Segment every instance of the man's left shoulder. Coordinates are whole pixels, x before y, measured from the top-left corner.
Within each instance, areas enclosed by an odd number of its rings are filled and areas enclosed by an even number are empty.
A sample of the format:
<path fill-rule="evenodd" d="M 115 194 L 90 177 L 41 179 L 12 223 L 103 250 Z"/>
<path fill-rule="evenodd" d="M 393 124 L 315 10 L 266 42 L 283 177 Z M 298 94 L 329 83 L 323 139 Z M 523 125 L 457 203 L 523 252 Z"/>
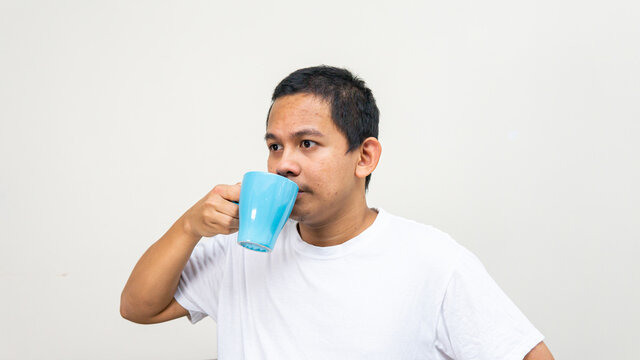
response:
<path fill-rule="evenodd" d="M 383 233 L 384 238 L 383 242 L 386 259 L 396 259 L 399 268 L 404 268 L 416 275 L 418 279 L 425 280 L 434 286 L 444 286 L 456 267 L 464 251 L 463 247 L 456 242 L 449 234 L 433 226 L 400 216 L 394 215 L 383 211 L 384 227 Z"/>
<path fill-rule="evenodd" d="M 399 245 L 410 246 L 416 250 L 424 250 L 430 253 L 436 252 L 441 255 L 451 255 L 460 253 L 460 245 L 446 232 L 434 226 L 396 215 L 381 210 L 381 214 L 385 217 L 386 228 L 389 233 Z"/>

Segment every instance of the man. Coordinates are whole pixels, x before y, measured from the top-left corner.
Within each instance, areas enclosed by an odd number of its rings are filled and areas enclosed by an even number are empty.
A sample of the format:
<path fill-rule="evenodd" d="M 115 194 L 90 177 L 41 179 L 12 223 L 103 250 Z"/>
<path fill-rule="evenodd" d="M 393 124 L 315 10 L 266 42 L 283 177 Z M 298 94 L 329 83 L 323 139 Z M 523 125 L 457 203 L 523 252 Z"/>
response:
<path fill-rule="evenodd" d="M 475 256 L 444 233 L 434 228 L 392 215 L 379 208 L 368 208 L 365 196 L 368 183 L 381 155 L 381 146 L 378 140 L 378 110 L 371 92 L 362 81 L 343 69 L 322 66 L 297 70 L 276 86 L 267 120 L 266 144 L 269 151 L 268 170 L 296 182 L 300 189 L 290 218 L 281 233 L 272 253 L 253 252 L 236 245 L 240 184 L 217 186 L 179 218 L 166 234 L 148 249 L 135 267 L 122 293 L 121 315 L 136 323 L 157 323 L 185 316 L 193 323 L 209 315 L 217 322 L 219 358 L 225 359 L 553 359 L 540 333 L 498 287 Z"/>

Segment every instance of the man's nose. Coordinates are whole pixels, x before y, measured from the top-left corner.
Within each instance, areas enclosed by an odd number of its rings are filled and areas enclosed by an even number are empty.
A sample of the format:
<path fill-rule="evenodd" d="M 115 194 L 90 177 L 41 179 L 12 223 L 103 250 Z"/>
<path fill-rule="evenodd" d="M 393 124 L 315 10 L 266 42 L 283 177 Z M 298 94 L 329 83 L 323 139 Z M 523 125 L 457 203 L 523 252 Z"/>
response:
<path fill-rule="evenodd" d="M 294 151 L 285 148 L 281 157 L 276 165 L 275 170 L 277 174 L 288 178 L 298 176 L 301 170 L 299 162 Z"/>

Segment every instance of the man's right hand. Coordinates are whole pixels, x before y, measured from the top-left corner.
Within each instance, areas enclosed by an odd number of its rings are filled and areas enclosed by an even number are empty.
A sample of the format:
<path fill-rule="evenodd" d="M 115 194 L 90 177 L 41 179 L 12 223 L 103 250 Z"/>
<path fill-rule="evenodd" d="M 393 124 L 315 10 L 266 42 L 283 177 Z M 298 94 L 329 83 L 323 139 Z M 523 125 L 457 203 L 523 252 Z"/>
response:
<path fill-rule="evenodd" d="M 239 226 L 238 213 L 238 205 L 232 202 L 239 200 L 241 184 L 232 185 L 218 185 L 180 217 L 168 231 L 145 252 L 134 268 L 121 295 L 120 313 L 125 318 L 138 323 L 155 323 L 169 320 L 189 314 L 174 298 L 175 293 L 179 283 L 181 273 L 191 254 L 201 237 L 208 237 L 220 234 L 227 234 L 237 231 Z"/>
<path fill-rule="evenodd" d="M 186 231 L 196 237 L 209 237 L 221 234 L 229 234 L 238 231 L 239 225 L 239 206 L 232 201 L 238 202 L 240 194 L 241 182 L 234 185 L 217 185 L 204 197 L 194 205 L 183 215 L 184 227 Z"/>

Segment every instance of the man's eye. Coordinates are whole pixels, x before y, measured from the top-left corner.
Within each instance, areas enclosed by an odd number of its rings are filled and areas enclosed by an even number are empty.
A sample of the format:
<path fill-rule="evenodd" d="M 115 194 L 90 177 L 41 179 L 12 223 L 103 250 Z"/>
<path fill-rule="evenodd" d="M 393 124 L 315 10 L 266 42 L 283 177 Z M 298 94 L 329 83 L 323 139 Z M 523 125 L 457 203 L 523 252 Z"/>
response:
<path fill-rule="evenodd" d="M 305 148 L 309 148 L 317 144 L 313 141 L 309 140 L 303 140 L 301 143 L 301 145 Z"/>
<path fill-rule="evenodd" d="M 278 144 L 273 144 L 269 145 L 269 150 L 272 151 L 276 151 L 281 149 L 281 146 Z"/>

